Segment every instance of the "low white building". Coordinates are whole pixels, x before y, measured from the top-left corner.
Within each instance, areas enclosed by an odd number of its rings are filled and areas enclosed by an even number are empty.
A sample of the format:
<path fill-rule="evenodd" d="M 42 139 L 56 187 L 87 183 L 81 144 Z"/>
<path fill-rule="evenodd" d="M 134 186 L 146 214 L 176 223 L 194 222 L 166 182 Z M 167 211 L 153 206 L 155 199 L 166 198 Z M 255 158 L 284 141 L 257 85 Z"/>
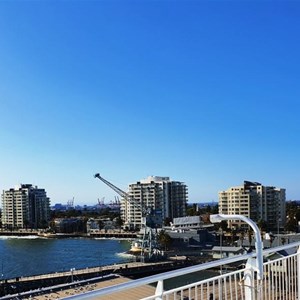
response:
<path fill-rule="evenodd" d="M 92 218 L 88 219 L 88 220 L 86 224 L 87 229 L 87 233 L 89 233 L 95 230 L 99 230 L 100 226 L 99 228 L 99 221 L 98 219 L 96 220 Z"/>
<path fill-rule="evenodd" d="M 212 254 L 214 259 L 220 259 L 232 257 L 236 255 L 246 254 L 246 250 L 242 247 L 238 247 L 220 246 L 214 246 L 212 249 Z"/>
<path fill-rule="evenodd" d="M 116 227 L 115 221 L 113 221 L 108 218 L 89 218 L 86 224 L 87 229 L 87 233 L 99 232 L 102 229 L 106 230 L 111 229 L 115 229 Z"/>
<path fill-rule="evenodd" d="M 202 223 L 201 222 L 201 217 L 199 216 L 189 216 L 187 217 L 174 218 L 173 220 L 174 221 L 170 223 L 171 225 L 172 230 L 177 230 L 177 229 L 181 230 L 190 229 L 197 229 L 201 228 Z"/>

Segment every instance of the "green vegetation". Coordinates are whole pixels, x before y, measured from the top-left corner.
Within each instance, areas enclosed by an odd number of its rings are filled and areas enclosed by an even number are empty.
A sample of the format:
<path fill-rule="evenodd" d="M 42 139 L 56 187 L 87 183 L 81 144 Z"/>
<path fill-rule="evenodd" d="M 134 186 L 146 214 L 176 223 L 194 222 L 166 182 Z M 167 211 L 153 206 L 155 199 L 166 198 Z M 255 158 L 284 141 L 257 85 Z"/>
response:
<path fill-rule="evenodd" d="M 158 235 L 158 243 L 160 244 L 161 248 L 165 250 L 165 251 L 169 249 L 172 243 L 172 239 L 169 234 L 168 234 L 163 230 L 161 230 Z"/>
<path fill-rule="evenodd" d="M 110 219 L 111 220 L 120 217 L 120 213 L 113 211 L 109 208 L 105 208 L 97 211 L 81 210 L 70 209 L 66 211 L 55 210 L 51 211 L 51 221 L 55 218 L 68 218 L 83 217 L 90 218 L 105 217 Z"/>
<path fill-rule="evenodd" d="M 285 229 L 287 231 L 295 232 L 298 232 L 298 223 L 300 220 L 300 205 L 298 202 L 294 201 L 288 201 L 286 204 L 286 217 L 287 215 Z"/>
<path fill-rule="evenodd" d="M 213 205 L 215 206 L 208 205 L 200 207 L 197 204 L 187 205 L 187 216 L 198 216 L 206 214 L 217 214 L 218 212 L 218 205 Z"/>

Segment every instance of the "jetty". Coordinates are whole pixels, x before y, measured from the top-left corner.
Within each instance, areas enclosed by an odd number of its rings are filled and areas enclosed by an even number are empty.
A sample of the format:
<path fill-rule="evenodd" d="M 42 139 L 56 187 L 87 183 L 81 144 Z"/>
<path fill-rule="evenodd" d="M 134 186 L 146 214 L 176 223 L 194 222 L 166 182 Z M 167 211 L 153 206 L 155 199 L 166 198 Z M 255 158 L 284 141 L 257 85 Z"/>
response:
<path fill-rule="evenodd" d="M 25 292 L 44 289 L 50 287 L 60 286 L 60 289 L 64 289 L 63 286 L 71 286 L 77 282 L 86 281 L 93 281 L 93 279 L 97 279 L 97 281 L 103 281 L 108 276 L 116 275 L 132 279 L 140 278 L 176 269 L 185 267 L 191 264 L 191 261 L 179 260 L 177 261 L 165 261 L 144 263 L 142 262 L 135 262 L 102 266 L 91 268 L 79 269 L 77 270 L 73 268 L 69 271 L 51 273 L 25 277 L 19 277 L 12 279 L 8 279 L 0 281 L 0 297 L 7 295 L 19 294 Z"/>

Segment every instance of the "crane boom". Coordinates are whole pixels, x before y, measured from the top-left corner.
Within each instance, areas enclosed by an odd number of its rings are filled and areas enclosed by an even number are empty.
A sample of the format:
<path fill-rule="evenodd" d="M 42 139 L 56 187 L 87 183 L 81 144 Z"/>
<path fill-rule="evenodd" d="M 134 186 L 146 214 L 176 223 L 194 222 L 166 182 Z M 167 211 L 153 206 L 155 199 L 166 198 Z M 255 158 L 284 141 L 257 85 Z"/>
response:
<path fill-rule="evenodd" d="M 103 182 L 111 188 L 116 192 L 122 197 L 125 198 L 129 198 L 129 195 L 124 191 L 114 185 L 102 177 L 101 177 L 99 173 L 97 173 L 93 176 L 96 178 L 97 178 Z"/>
<path fill-rule="evenodd" d="M 137 203 L 135 203 L 134 199 L 131 198 L 129 194 L 124 191 L 113 184 L 102 177 L 101 177 L 99 173 L 97 173 L 93 176 L 96 178 L 97 178 L 103 182 L 107 185 L 122 197 L 128 201 L 129 203 L 137 205 Z"/>

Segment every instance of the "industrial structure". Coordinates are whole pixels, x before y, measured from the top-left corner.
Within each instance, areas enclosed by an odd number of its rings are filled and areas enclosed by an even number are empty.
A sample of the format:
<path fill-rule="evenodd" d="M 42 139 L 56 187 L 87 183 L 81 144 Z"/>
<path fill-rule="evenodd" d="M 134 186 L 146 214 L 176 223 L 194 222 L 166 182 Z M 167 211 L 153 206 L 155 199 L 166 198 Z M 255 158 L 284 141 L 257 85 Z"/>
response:
<path fill-rule="evenodd" d="M 25 228 L 46 228 L 50 219 L 50 201 L 47 196 L 46 191 L 30 184 L 21 184 L 13 188 L 2 192 L 2 224 L 4 228 L 12 229 Z"/>
<path fill-rule="evenodd" d="M 143 238 L 135 241 L 132 246 L 131 251 L 143 255 L 147 253 L 150 260 L 155 256 L 160 256 L 159 251 L 157 248 L 157 228 L 162 227 L 164 218 L 168 218 L 172 219 L 179 216 L 185 216 L 187 197 L 187 188 L 183 183 L 179 182 L 170 181 L 168 177 L 150 177 L 146 180 L 142 180 L 134 184 L 130 184 L 128 193 L 122 190 L 102 177 L 98 173 L 93 176 L 99 179 L 111 188 L 121 196 L 121 217 L 124 222 L 124 227 L 128 229 L 139 230 L 143 233 Z"/>
<path fill-rule="evenodd" d="M 265 222 L 270 230 L 278 230 L 284 227 L 285 223 L 286 210 L 285 205 L 286 196 L 285 195 L 285 189 L 271 186 L 265 186 L 257 182 L 244 181 L 244 185 L 233 187 L 231 187 L 225 191 L 219 192 L 219 213 L 224 214 L 237 214 L 245 216 L 258 223 L 262 221 Z M 229 227 L 243 227 L 248 226 L 238 220 L 232 220 L 228 222 Z"/>

